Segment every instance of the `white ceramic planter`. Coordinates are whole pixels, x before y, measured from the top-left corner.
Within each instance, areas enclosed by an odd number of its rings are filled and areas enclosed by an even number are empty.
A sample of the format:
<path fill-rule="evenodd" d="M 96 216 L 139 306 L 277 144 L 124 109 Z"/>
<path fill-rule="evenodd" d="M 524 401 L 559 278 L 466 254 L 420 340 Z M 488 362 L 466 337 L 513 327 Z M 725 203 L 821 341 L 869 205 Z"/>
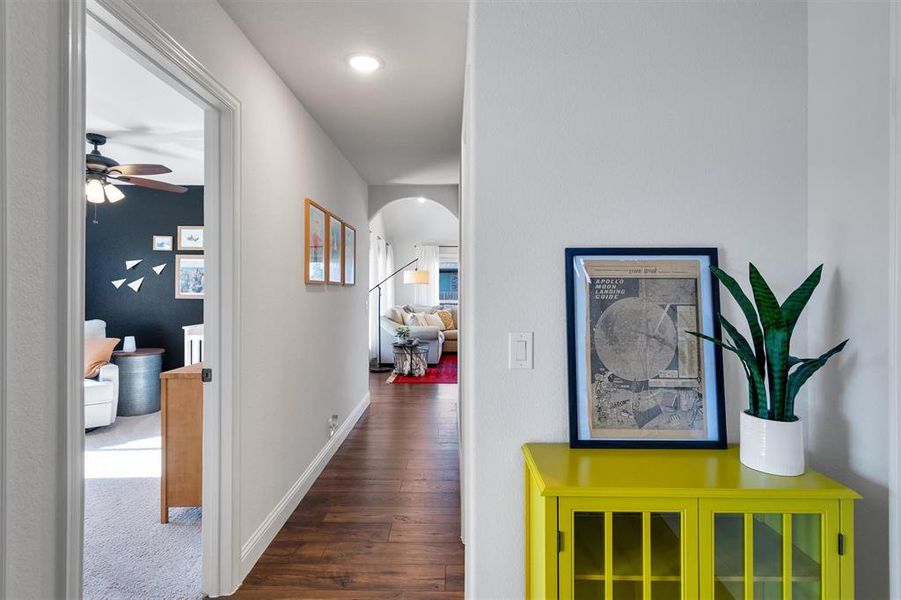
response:
<path fill-rule="evenodd" d="M 805 470 L 805 450 L 803 425 L 800 419 L 792 422 L 771 421 L 753 416 L 743 411 L 740 417 L 740 459 L 743 464 L 755 470 L 766 473 L 784 476 L 801 476 Z"/>

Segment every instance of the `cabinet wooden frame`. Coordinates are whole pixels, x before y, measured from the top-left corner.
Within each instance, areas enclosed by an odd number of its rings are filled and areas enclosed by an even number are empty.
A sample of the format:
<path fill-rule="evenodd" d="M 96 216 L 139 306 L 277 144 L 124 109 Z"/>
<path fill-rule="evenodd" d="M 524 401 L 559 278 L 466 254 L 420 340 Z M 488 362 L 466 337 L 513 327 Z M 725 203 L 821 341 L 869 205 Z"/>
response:
<path fill-rule="evenodd" d="M 558 526 L 560 532 L 559 551 L 559 598 L 575 598 L 575 590 L 571 587 L 579 576 L 575 571 L 574 557 L 575 529 L 575 516 L 580 513 L 595 513 L 604 516 L 603 558 L 605 563 L 597 577 L 602 581 L 606 598 L 614 598 L 614 582 L 640 582 L 644 598 L 652 598 L 652 587 L 655 582 L 679 583 L 681 598 L 698 598 L 698 592 L 698 547 L 689 541 L 696 535 L 698 524 L 698 501 L 691 498 L 596 498 L 564 497 L 559 499 Z M 651 517 L 662 514 L 674 514 L 679 516 L 679 574 L 677 578 L 673 576 L 659 576 L 652 574 L 656 565 L 652 563 L 653 546 L 654 542 L 651 538 Z M 614 565 L 616 554 L 614 539 L 615 530 L 614 523 L 615 515 L 636 514 L 641 516 L 641 536 L 637 541 L 640 545 L 638 552 L 641 558 L 640 573 L 626 574 L 616 574 Z"/>
<path fill-rule="evenodd" d="M 839 533 L 848 540 L 854 535 L 845 534 L 841 523 L 848 518 L 842 516 L 842 501 L 829 499 L 793 499 L 701 498 L 699 505 L 699 520 L 698 539 L 700 551 L 700 597 L 714 597 L 716 577 L 716 558 L 715 519 L 717 515 L 734 515 L 743 519 L 743 539 L 736 541 L 742 543 L 743 561 L 743 572 L 739 575 L 745 598 L 755 598 L 754 584 L 761 578 L 755 576 L 755 536 L 753 528 L 755 515 L 773 515 L 781 520 L 781 540 L 782 548 L 779 567 L 781 575 L 781 599 L 791 599 L 793 590 L 793 557 L 786 550 L 793 550 L 792 521 L 794 517 L 805 515 L 817 515 L 820 519 L 819 545 L 821 597 L 826 599 L 854 597 L 842 594 L 841 579 L 844 565 L 839 563 L 853 561 L 853 553 L 849 553 L 847 548 L 842 549 L 843 554 L 839 555 Z M 849 502 L 845 510 L 853 510 L 853 505 Z"/>

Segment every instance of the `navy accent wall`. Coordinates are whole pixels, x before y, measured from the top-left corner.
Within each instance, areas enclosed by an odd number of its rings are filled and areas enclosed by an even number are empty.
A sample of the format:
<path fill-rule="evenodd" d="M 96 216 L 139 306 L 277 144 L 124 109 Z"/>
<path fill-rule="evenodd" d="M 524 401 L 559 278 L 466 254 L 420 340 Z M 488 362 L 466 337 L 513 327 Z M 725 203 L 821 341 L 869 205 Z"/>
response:
<path fill-rule="evenodd" d="M 178 252 L 177 247 L 177 226 L 182 225 L 203 225 L 203 186 L 191 186 L 184 195 L 131 186 L 121 186 L 126 197 L 118 203 L 98 205 L 98 223 L 94 224 L 94 205 L 87 204 L 86 235 L 86 294 L 85 319 L 101 319 L 107 322 L 107 336 L 123 338 L 127 335 L 136 336 L 137 347 L 161 347 L 167 351 L 163 356 L 163 370 L 183 366 L 183 326 L 203 323 L 203 300 L 175 298 L 175 256 L 179 254 L 199 256 L 203 252 Z M 173 250 L 165 252 L 152 250 L 152 235 L 173 236 Z M 143 276 L 144 280 L 137 294 L 126 285 Z M 125 260 L 144 259 L 135 267 L 126 271 Z M 126 282 L 117 290 L 110 281 L 126 278 Z M 151 268 L 166 263 L 165 269 L 158 276 Z"/>

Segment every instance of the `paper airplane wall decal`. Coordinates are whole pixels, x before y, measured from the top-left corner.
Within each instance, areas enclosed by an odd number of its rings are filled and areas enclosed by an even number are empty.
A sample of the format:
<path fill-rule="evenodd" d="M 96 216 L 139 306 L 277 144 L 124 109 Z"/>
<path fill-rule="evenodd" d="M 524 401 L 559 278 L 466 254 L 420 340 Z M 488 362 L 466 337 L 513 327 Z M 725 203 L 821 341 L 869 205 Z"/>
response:
<path fill-rule="evenodd" d="M 130 288 L 134 290 L 134 292 L 138 292 L 142 284 L 144 277 L 140 278 L 127 284 Z"/>
<path fill-rule="evenodd" d="M 125 284 L 126 279 L 119 279 L 117 280 L 112 280 L 111 282 L 113 286 L 117 289 L 121 287 L 124 282 Z"/>
<path fill-rule="evenodd" d="M 127 260 L 125 261 L 125 265 L 127 270 L 131 269 L 137 265 L 142 262 L 142 259 L 137 259 L 135 260 Z"/>
<path fill-rule="evenodd" d="M 156 266 L 155 266 L 151 269 L 158 275 L 163 271 L 166 266 L 166 264 L 161 264 Z"/>

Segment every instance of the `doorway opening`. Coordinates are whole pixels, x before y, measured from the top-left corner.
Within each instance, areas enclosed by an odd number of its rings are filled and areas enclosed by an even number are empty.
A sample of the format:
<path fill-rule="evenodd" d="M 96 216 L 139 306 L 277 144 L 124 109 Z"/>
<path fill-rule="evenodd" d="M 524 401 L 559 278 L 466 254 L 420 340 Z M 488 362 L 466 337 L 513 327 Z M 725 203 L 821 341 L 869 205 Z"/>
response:
<path fill-rule="evenodd" d="M 97 20 L 88 19 L 86 41 L 86 219 L 85 223 L 84 536 L 83 595 L 87 600 L 135 594 L 159 597 L 202 598 L 202 490 L 203 388 L 200 371 L 203 358 L 204 300 L 204 110 L 127 54 Z"/>
<path fill-rule="evenodd" d="M 110 0 L 74 1 L 68 16 L 69 36 L 67 150 L 70 167 L 68 195 L 68 359 L 67 462 L 69 471 L 67 501 L 67 597 L 114 595 L 115 582 L 93 587 L 97 563 L 85 554 L 98 550 L 115 558 L 116 577 L 127 590 L 152 597 L 217 596 L 234 592 L 239 582 L 241 550 L 238 538 L 237 425 L 238 356 L 234 345 L 240 334 L 238 311 L 239 269 L 239 103 L 193 57 L 134 6 Z M 192 124 L 176 123 L 167 135 L 155 136 L 152 108 L 140 113 L 148 123 L 116 128 L 129 119 L 129 102 L 101 104 L 100 114 L 88 114 L 93 108 L 88 94 L 91 42 L 103 48 L 99 73 L 128 88 L 139 70 L 109 69 L 114 49 L 174 93 L 166 101 L 193 104 Z M 169 518 L 185 520 L 185 513 L 162 509 L 165 498 L 171 507 L 197 512 L 193 525 L 180 529 L 183 546 L 191 546 L 194 558 L 183 561 L 185 577 L 172 576 L 174 562 L 156 570 L 148 555 L 147 531 L 124 537 L 117 534 L 138 522 L 148 528 L 146 494 L 113 490 L 116 478 L 119 486 L 134 486 L 132 479 L 149 479 L 156 528 Z M 179 413 L 169 437 L 181 437 L 194 463 L 166 452 L 165 409 L 153 417 L 156 400 L 165 407 L 167 386 L 170 398 L 185 398 L 156 374 L 170 367 L 185 368 L 186 355 L 200 376 L 192 379 L 194 414 Z M 124 355 L 97 360 L 107 376 L 87 377 L 83 359 L 94 342 L 116 335 Z M 149 197 L 167 187 L 157 164 L 167 165 L 175 178 L 200 173 L 185 191 L 168 200 Z M 120 234 L 136 222 L 142 227 L 170 227 L 154 220 L 189 206 L 193 212 L 171 232 L 167 231 L 138 231 L 128 240 Z M 170 303 L 195 304 L 190 315 L 173 315 L 162 302 L 146 302 L 163 288 L 172 295 Z M 190 578 L 190 591 L 173 591 L 163 583 Z M 110 527 L 115 512 L 130 512 L 135 518 Z M 165 323 L 146 330 L 148 318 L 168 313 Z M 101 311 L 115 316 L 117 322 L 107 331 Z M 160 395 L 140 387 L 160 385 Z M 101 435 L 122 430 L 124 439 Z M 104 510 L 108 499 L 118 498 L 111 510 Z M 119 321 L 123 311 L 131 314 L 131 322 Z M 144 256 L 121 256 L 143 248 Z M 107 89 L 105 99 L 116 97 L 117 90 Z M 161 347 L 165 352 L 141 351 L 150 347 Z M 141 219 L 129 213 L 148 210 Z M 170 210 L 152 210 L 170 202 Z M 191 433 L 178 427 L 191 422 Z M 171 153 L 161 160 L 152 153 Z M 162 494 L 164 487 L 179 494 Z M 94 386 L 108 389 L 88 392 Z"/>
<path fill-rule="evenodd" d="M 457 383 L 458 318 L 459 300 L 459 220 L 445 205 L 424 197 L 407 197 L 391 201 L 372 216 L 369 223 L 370 323 L 370 365 L 389 370 L 388 383 Z"/>

